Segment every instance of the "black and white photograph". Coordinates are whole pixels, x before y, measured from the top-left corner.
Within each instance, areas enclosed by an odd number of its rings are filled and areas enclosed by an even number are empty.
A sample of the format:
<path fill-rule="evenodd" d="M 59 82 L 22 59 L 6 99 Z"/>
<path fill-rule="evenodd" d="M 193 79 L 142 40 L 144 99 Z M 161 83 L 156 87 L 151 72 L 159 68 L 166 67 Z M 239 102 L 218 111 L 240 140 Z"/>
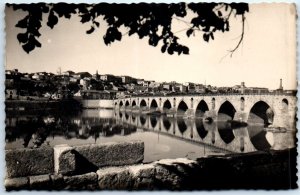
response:
<path fill-rule="evenodd" d="M 101 2 L 92 4 L 84 3 L 5 3 L 5 55 L 4 60 L 5 84 L 5 168 L 3 182 L 6 191 L 34 190 L 51 191 L 162 191 L 187 191 L 263 189 L 286 190 L 297 188 L 297 53 L 297 7 L 294 3 L 198 2 L 153 3 L 149 2 L 115 3 Z"/>

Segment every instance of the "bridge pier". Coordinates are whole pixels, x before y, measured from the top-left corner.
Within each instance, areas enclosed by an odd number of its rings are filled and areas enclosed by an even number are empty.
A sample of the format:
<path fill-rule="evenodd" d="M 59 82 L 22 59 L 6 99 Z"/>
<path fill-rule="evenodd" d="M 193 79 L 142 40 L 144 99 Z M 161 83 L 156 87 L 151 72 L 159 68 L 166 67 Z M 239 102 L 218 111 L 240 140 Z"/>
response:
<path fill-rule="evenodd" d="M 236 111 L 236 112 L 233 119 L 234 120 L 242 122 L 247 122 L 248 118 L 248 113 L 244 111 Z"/>
<path fill-rule="evenodd" d="M 204 117 L 204 118 L 208 118 L 209 117 L 213 119 L 214 122 L 215 120 L 216 122 L 217 118 L 218 115 L 216 110 L 207 110 L 206 112 L 205 110 Z"/>
<path fill-rule="evenodd" d="M 272 126 L 277 127 L 283 127 L 288 129 L 289 130 L 294 129 L 292 130 L 296 130 L 296 127 L 295 114 L 292 113 L 279 111 L 280 112 L 275 113 Z"/>
<path fill-rule="evenodd" d="M 188 108 L 184 114 L 184 117 L 190 118 L 194 118 L 195 116 L 195 109 L 193 109 L 189 108 L 189 110 Z"/>

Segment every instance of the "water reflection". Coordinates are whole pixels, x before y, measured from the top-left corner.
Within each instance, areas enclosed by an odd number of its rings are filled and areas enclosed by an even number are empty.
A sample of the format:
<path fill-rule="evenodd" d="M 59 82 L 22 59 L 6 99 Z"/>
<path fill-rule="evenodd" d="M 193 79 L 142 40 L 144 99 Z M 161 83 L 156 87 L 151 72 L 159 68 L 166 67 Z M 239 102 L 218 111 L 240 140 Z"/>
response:
<path fill-rule="evenodd" d="M 171 123 L 169 119 L 167 117 L 163 117 L 163 125 L 167 132 L 168 130 L 169 132 L 170 126 L 171 128 Z"/>
<path fill-rule="evenodd" d="M 110 110 L 86 110 L 74 116 L 61 115 L 59 114 L 40 117 L 34 116 L 7 116 L 6 121 L 6 148 L 8 149 L 24 147 L 33 148 L 50 145 L 51 146 L 58 144 L 67 143 L 73 145 L 92 143 L 98 143 L 112 141 L 141 140 L 145 142 L 145 159 L 153 159 L 177 157 L 184 157 L 184 154 L 190 156 L 202 155 L 207 154 L 207 151 L 220 153 L 233 152 L 249 152 L 259 150 L 267 150 L 275 147 L 280 149 L 280 145 L 275 141 L 280 139 L 280 135 L 268 133 L 264 130 L 264 126 L 253 125 L 249 124 L 247 127 L 237 128 L 232 128 L 231 124 L 225 121 L 214 122 L 210 123 L 204 122 L 202 118 L 188 119 L 181 117 L 176 118 L 163 116 L 153 116 L 129 113 L 127 112 L 117 112 Z M 209 147 L 215 148 L 209 150 L 204 148 Z M 292 138 L 288 137 L 289 141 Z"/>
<path fill-rule="evenodd" d="M 195 123 L 197 131 L 197 132 L 199 135 L 201 139 L 203 139 L 207 136 L 208 132 L 204 127 L 203 122 L 203 120 L 196 120 Z"/>
<path fill-rule="evenodd" d="M 233 133 L 233 130 L 230 123 L 226 121 L 218 121 L 217 124 L 219 133 L 223 141 L 227 144 L 231 143 L 234 139 L 235 137 Z"/>
<path fill-rule="evenodd" d="M 177 118 L 177 124 L 179 129 L 182 135 L 183 133 L 184 135 L 184 133 L 187 129 L 187 125 L 186 125 L 184 120 L 181 116 L 180 118 Z"/>

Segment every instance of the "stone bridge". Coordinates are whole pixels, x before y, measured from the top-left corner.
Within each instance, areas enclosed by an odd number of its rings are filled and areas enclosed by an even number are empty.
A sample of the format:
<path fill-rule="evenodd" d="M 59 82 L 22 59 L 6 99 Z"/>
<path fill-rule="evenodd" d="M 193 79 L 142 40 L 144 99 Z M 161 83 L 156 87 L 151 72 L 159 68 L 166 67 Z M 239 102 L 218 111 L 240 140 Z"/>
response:
<path fill-rule="evenodd" d="M 295 130 L 296 121 L 296 112 L 297 100 L 296 96 L 287 94 L 240 94 L 224 94 L 220 95 L 214 94 L 215 95 L 208 94 L 206 95 L 192 95 L 170 96 L 157 96 L 135 97 L 131 97 L 114 100 L 114 105 L 116 110 L 144 114 L 150 113 L 156 111 L 177 117 L 194 118 L 212 117 L 216 121 L 238 120 L 249 123 L 270 124 L 277 127 L 283 127 L 288 129 Z"/>

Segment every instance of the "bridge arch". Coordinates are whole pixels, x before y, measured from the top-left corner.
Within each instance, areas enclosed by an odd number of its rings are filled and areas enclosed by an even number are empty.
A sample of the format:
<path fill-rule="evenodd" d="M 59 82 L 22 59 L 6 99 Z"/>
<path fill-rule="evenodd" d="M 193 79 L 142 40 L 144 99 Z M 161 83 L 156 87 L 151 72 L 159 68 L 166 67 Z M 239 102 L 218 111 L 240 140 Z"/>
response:
<path fill-rule="evenodd" d="M 145 100 L 143 98 L 140 103 L 140 107 L 142 108 L 143 107 L 147 107 L 147 104 Z"/>
<path fill-rule="evenodd" d="M 240 99 L 240 110 L 243 111 L 244 111 L 245 105 L 245 99 L 246 98 L 242 97 Z"/>
<path fill-rule="evenodd" d="M 131 107 L 136 106 L 136 102 L 137 101 L 133 100 L 131 106 L 133 106 Z"/>
<path fill-rule="evenodd" d="M 286 98 L 282 99 L 282 103 L 281 101 L 282 106 L 282 110 L 283 112 L 287 112 L 288 110 L 289 103 L 287 99 Z"/>
<path fill-rule="evenodd" d="M 119 104 L 120 107 L 124 106 L 123 105 L 123 101 L 120 101 Z"/>
<path fill-rule="evenodd" d="M 273 123 L 274 113 L 273 109 L 271 108 L 269 104 L 268 104 L 264 101 L 260 100 L 254 104 L 250 110 L 250 112 L 248 118 L 248 123 L 264 125 L 265 126 Z"/>
<path fill-rule="evenodd" d="M 197 106 L 195 115 L 201 117 L 203 117 L 205 112 L 209 110 L 207 103 L 203 100 L 201 100 Z"/>
<path fill-rule="evenodd" d="M 151 109 L 155 109 L 159 106 L 158 105 L 155 99 L 152 99 L 150 106 Z"/>
<path fill-rule="evenodd" d="M 227 100 L 222 104 L 221 105 L 218 112 L 218 121 L 223 121 L 232 120 L 234 117 L 236 110 L 232 104 Z"/>
<path fill-rule="evenodd" d="M 213 111 L 215 108 L 215 98 L 213 97 L 211 101 L 211 106 Z"/>
<path fill-rule="evenodd" d="M 182 99 L 178 105 L 177 112 L 178 115 L 182 115 L 188 110 L 188 106 Z"/>
<path fill-rule="evenodd" d="M 125 107 L 128 107 L 130 104 L 128 100 L 126 100 L 125 105 Z"/>
<path fill-rule="evenodd" d="M 165 109 L 169 109 L 168 110 L 172 108 L 171 102 L 167 99 L 164 103 L 163 106 L 164 111 Z"/>

